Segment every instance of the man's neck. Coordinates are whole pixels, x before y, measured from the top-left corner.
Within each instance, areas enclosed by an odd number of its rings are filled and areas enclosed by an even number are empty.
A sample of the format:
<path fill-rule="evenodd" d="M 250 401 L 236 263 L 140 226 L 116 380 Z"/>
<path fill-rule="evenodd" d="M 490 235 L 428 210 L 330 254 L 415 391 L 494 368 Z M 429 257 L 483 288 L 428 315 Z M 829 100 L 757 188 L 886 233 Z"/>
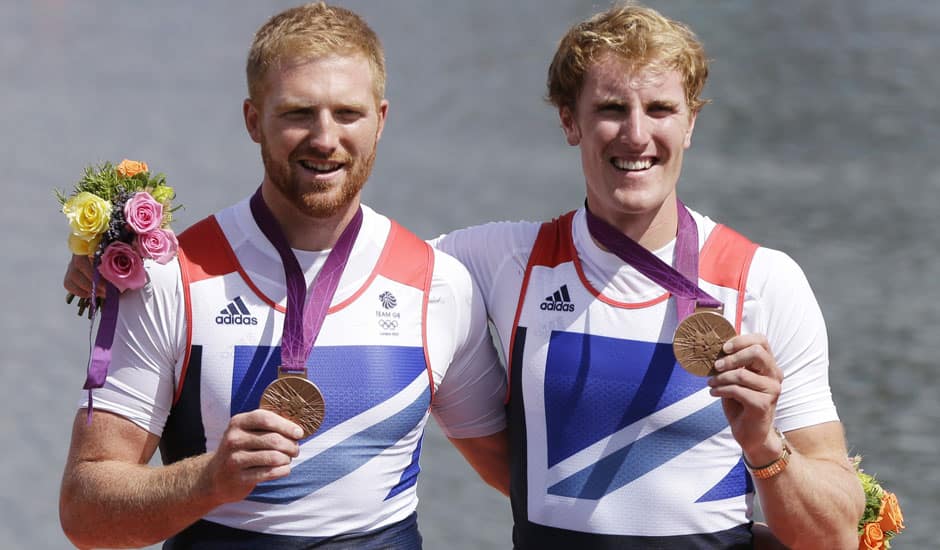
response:
<path fill-rule="evenodd" d="M 591 212 L 622 233 L 648 250 L 654 251 L 660 249 L 676 238 L 678 227 L 678 216 L 675 198 L 670 196 L 657 210 L 638 214 L 630 214 L 591 208 Z"/>
<path fill-rule="evenodd" d="M 333 215 L 325 218 L 312 217 L 300 211 L 289 201 L 271 184 L 266 181 L 262 186 L 262 198 L 278 223 L 290 247 L 299 250 L 315 251 L 331 249 L 335 244 L 350 221 L 354 217 L 359 206 L 359 196 Z"/>

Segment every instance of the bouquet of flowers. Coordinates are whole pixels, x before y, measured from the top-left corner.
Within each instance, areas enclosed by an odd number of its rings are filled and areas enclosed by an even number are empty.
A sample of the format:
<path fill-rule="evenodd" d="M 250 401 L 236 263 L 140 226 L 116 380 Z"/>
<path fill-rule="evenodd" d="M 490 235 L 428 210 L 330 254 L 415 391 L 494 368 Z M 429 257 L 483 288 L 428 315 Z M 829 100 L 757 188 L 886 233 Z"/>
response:
<path fill-rule="evenodd" d="M 866 504 L 864 512 L 859 524 L 859 550 L 877 550 L 890 548 L 890 540 L 904 529 L 903 516 L 899 503 L 895 494 L 884 489 L 874 476 L 866 473 L 860 468 L 861 456 L 856 456 L 851 459 L 862 484 L 866 498 Z"/>
<path fill-rule="evenodd" d="M 96 167 L 88 167 L 70 196 L 55 190 L 71 230 L 68 240 L 69 247 L 73 254 L 88 256 L 92 260 L 97 273 L 121 292 L 142 287 L 148 281 L 142 260 L 151 259 L 160 263 L 167 263 L 176 255 L 178 244 L 176 236 L 169 227 L 173 212 L 180 207 L 171 205 L 175 195 L 173 188 L 167 185 L 163 174 L 151 174 L 146 163 L 126 159 L 116 166 L 106 162 Z M 89 304 L 85 299 L 79 301 L 79 315 Z M 69 303 L 75 296 L 68 296 Z"/>

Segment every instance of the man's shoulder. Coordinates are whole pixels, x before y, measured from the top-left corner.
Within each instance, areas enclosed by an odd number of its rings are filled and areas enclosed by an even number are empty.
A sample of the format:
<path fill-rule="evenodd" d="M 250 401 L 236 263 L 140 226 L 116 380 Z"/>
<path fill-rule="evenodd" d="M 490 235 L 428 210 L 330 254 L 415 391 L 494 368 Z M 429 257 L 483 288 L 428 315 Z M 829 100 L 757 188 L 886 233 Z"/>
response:
<path fill-rule="evenodd" d="M 214 231 L 213 226 L 217 227 L 218 223 L 214 215 L 208 215 L 189 226 L 179 234 L 178 239 L 181 246 L 192 246 L 208 234 Z"/>
<path fill-rule="evenodd" d="M 204 278 L 204 275 L 228 273 L 237 269 L 237 262 L 226 237 L 220 225 L 214 216 L 208 216 L 186 229 L 179 237 L 179 244 L 181 260 L 181 268 L 189 274 L 191 280 L 194 273 L 200 273 L 197 279 Z"/>
<path fill-rule="evenodd" d="M 434 247 L 451 255 L 463 262 L 471 262 L 481 256 L 505 257 L 514 256 L 521 252 L 527 254 L 531 249 L 542 223 L 530 221 L 497 221 L 456 230 L 438 237 L 429 242 Z"/>
<path fill-rule="evenodd" d="M 462 292 L 469 292 L 472 287 L 473 282 L 469 271 L 463 263 L 453 256 L 441 250 L 432 247 L 434 260 L 433 266 L 432 285 L 444 284 Z"/>
<path fill-rule="evenodd" d="M 183 258 L 183 266 L 217 266 L 213 271 L 221 268 L 220 263 L 226 264 L 226 268 L 233 268 L 234 254 L 233 243 L 240 243 L 248 239 L 243 218 L 250 215 L 247 198 L 233 205 L 206 216 L 193 223 L 180 233 L 178 239 Z"/>
<path fill-rule="evenodd" d="M 748 269 L 747 288 L 748 292 L 758 296 L 767 292 L 770 288 L 785 287 L 796 282 L 805 281 L 805 276 L 801 267 L 788 253 L 752 239 L 740 228 L 713 219 L 690 209 L 700 229 L 700 233 L 705 239 L 703 246 L 703 254 L 707 252 L 716 264 L 728 265 L 728 261 L 718 250 L 724 250 L 723 254 L 737 257 L 742 255 L 747 256 L 747 265 Z"/>

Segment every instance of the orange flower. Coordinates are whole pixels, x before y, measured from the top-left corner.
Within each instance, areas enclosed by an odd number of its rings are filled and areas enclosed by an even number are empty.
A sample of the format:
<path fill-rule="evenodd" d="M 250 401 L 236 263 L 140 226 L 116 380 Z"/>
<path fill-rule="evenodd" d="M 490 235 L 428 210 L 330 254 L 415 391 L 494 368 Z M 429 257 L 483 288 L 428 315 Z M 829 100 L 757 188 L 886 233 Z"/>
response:
<path fill-rule="evenodd" d="M 879 524 L 883 531 L 891 531 L 897 534 L 904 529 L 902 512 L 895 494 L 887 491 L 885 491 L 882 502 L 881 515 Z"/>
<path fill-rule="evenodd" d="M 882 530 L 878 523 L 874 522 L 870 522 L 865 525 L 865 529 L 860 541 L 859 550 L 880 550 L 884 548 L 884 535 Z"/>
<path fill-rule="evenodd" d="M 124 159 L 116 168 L 117 173 L 124 177 L 130 178 L 139 173 L 150 171 L 146 163 L 141 161 L 135 161 L 127 159 Z"/>

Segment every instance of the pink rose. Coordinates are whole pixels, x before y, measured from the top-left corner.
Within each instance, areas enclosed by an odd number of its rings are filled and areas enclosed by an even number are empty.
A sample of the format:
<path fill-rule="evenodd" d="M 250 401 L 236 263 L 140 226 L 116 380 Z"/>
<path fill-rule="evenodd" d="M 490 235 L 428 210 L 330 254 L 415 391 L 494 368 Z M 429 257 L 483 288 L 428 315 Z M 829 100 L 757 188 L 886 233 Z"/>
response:
<path fill-rule="evenodd" d="M 161 264 L 165 264 L 171 260 L 176 255 L 178 247 L 178 241 L 175 235 L 171 230 L 158 228 L 152 231 L 138 235 L 134 246 L 142 258 L 150 258 Z"/>
<path fill-rule="evenodd" d="M 147 192 L 137 192 L 127 201 L 124 207 L 125 219 L 127 223 L 136 233 L 141 234 L 155 230 L 161 226 L 163 215 L 163 205 L 157 201 Z"/>
<path fill-rule="evenodd" d="M 114 242 L 107 247 L 102 255 L 100 264 L 98 268 L 102 277 L 111 283 L 121 292 L 128 289 L 136 289 L 142 287 L 146 283 L 147 279 L 142 260 L 134 248 L 124 242 Z"/>

